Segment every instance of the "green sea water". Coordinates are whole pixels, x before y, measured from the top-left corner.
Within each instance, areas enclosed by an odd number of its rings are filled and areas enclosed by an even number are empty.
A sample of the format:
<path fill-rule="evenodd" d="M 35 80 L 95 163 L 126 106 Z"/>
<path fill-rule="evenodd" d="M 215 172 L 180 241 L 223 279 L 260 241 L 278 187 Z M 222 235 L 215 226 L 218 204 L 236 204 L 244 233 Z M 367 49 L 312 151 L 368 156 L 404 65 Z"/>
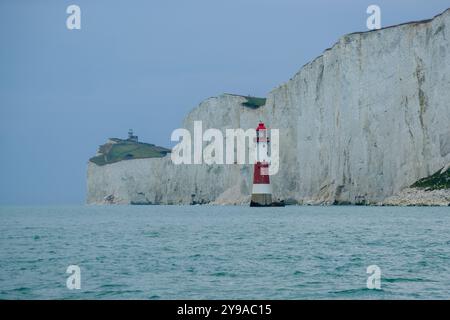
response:
<path fill-rule="evenodd" d="M 225 206 L 77 206 L 55 207 L 10 207 L 2 206 L 0 212 L 0 299 L 446 299 L 450 299 L 450 208 L 334 206 L 330 207 L 290 206 L 283 208 L 257 208 Z M 381 271 L 381 290 L 371 290 L 366 287 L 369 265 L 377 265 Z M 80 289 L 69 290 L 65 284 L 69 276 L 66 272 L 68 265 L 80 266 Z"/>

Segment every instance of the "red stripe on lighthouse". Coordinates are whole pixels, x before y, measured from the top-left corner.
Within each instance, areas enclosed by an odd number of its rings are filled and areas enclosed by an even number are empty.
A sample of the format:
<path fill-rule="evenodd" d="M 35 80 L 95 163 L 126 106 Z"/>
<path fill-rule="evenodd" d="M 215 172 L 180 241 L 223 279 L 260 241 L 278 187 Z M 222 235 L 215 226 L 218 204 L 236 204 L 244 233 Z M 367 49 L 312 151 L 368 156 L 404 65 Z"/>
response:
<path fill-rule="evenodd" d="M 256 184 L 270 184 L 269 174 L 269 165 L 270 164 L 266 163 L 257 162 L 254 167 L 254 172 L 253 183 Z"/>

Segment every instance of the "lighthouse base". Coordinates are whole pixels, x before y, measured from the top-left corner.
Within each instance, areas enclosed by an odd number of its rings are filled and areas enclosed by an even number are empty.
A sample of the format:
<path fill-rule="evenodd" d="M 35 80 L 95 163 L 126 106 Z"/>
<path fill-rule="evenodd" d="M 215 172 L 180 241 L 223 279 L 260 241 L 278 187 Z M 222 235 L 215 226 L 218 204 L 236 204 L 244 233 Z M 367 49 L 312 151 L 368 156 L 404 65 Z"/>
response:
<path fill-rule="evenodd" d="M 285 205 L 284 201 L 270 202 L 272 203 L 263 205 L 259 203 L 251 201 L 250 203 L 250 207 L 285 207 Z"/>
<path fill-rule="evenodd" d="M 271 194 L 252 194 L 250 206 L 253 207 L 258 207 L 271 206 L 272 202 L 272 198 Z"/>

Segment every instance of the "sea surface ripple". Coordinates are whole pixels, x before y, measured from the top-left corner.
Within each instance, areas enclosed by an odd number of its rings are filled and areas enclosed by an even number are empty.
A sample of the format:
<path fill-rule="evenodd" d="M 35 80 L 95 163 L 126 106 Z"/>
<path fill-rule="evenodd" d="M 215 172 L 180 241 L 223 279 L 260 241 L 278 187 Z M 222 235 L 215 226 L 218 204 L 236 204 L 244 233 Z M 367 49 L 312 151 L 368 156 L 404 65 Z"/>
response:
<path fill-rule="evenodd" d="M 450 208 L 334 206 L 330 207 L 290 206 L 283 208 L 254 208 L 235 206 L 75 206 L 23 207 L 1 206 L 0 214 L 0 299 L 450 299 Z M 81 270 L 81 290 L 69 290 L 66 286 L 67 275 L 66 270 L 69 265 L 78 265 Z M 381 270 L 381 290 L 369 290 L 366 285 L 368 275 L 365 271 L 369 265 L 377 265 Z"/>

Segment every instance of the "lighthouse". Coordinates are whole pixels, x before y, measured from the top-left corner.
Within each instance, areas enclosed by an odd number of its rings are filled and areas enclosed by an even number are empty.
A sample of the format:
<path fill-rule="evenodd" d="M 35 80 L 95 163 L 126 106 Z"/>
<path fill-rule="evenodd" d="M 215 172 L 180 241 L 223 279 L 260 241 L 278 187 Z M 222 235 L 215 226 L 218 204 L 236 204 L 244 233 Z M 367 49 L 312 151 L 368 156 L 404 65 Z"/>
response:
<path fill-rule="evenodd" d="M 250 207 L 257 207 L 272 206 L 272 190 L 270 182 L 269 173 L 270 157 L 269 159 L 268 150 L 270 141 L 267 133 L 267 129 L 262 121 L 261 121 L 256 129 L 256 157 L 254 166 L 253 185 Z"/>

